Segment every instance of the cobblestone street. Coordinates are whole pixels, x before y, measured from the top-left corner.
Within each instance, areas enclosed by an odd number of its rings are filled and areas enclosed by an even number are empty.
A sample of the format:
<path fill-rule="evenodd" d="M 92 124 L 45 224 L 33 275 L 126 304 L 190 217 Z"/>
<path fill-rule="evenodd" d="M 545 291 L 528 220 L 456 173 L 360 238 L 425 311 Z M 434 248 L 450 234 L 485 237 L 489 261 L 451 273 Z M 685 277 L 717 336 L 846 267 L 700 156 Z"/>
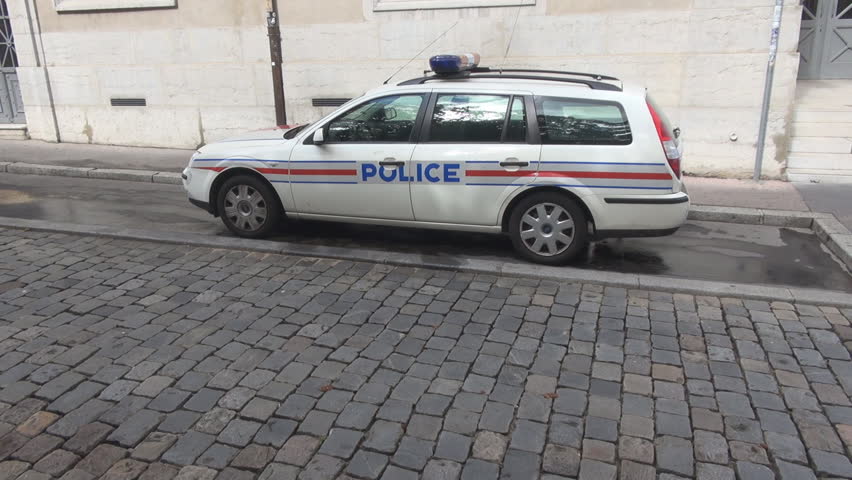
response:
<path fill-rule="evenodd" d="M 691 477 L 703 480 L 852 478 L 852 360 L 852 309 L 676 294 L 306 258 L 16 230 L 0 230 L 0 480 L 177 479 L 497 479 L 672 480 Z"/>

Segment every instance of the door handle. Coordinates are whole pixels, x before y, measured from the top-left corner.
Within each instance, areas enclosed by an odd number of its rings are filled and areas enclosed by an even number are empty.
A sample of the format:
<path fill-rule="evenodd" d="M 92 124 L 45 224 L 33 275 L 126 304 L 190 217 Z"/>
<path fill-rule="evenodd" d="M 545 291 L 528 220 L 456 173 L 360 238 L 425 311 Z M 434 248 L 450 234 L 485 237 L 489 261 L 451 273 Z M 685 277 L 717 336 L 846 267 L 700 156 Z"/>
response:
<path fill-rule="evenodd" d="M 526 161 L 520 161 L 516 158 L 510 157 L 505 160 L 500 162 L 500 167 L 528 167 L 530 162 Z"/>
<path fill-rule="evenodd" d="M 381 166 L 392 167 L 400 167 L 405 165 L 405 161 L 397 161 L 395 158 L 389 157 L 379 162 L 380 167 Z"/>

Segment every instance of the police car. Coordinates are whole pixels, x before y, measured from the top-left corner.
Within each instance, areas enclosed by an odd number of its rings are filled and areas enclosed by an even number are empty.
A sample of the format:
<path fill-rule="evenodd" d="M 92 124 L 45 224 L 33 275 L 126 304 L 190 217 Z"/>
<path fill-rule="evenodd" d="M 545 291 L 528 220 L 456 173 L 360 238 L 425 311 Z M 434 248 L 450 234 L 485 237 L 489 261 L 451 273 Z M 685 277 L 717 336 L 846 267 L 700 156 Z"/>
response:
<path fill-rule="evenodd" d="M 220 217 L 228 229 L 240 237 L 258 238 L 272 233 L 284 217 L 509 234 L 517 252 L 526 259 L 545 264 L 563 264 L 577 255 L 589 240 L 611 237 L 660 236 L 673 233 L 686 219 L 690 201 L 681 179 L 681 150 L 677 133 L 644 89 L 605 75 L 545 70 L 493 69 L 478 66 L 477 54 L 435 56 L 430 60 L 432 74 L 369 91 L 314 124 L 289 129 L 265 131 L 204 146 L 192 158 L 182 177 L 191 202 Z"/>

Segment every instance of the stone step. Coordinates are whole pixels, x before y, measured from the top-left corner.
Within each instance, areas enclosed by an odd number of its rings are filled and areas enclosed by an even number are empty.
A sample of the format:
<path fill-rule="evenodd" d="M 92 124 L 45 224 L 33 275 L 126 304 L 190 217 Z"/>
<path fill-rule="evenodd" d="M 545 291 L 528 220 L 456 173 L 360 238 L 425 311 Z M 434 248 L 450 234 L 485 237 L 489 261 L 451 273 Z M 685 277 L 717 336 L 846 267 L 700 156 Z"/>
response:
<path fill-rule="evenodd" d="M 829 137 L 852 138 L 852 123 L 836 123 L 804 122 L 793 122 L 791 130 L 791 137 L 820 137 L 822 138 Z"/>
<path fill-rule="evenodd" d="M 788 156 L 787 163 L 788 169 L 809 169 L 832 170 L 852 170 L 852 154 L 812 153 L 792 153 Z"/>
<path fill-rule="evenodd" d="M 808 169 L 804 169 L 788 168 L 786 172 L 787 180 L 791 182 L 829 183 L 842 184 L 852 184 L 852 169 L 838 170 Z"/>
<path fill-rule="evenodd" d="M 794 109 L 793 116 L 793 122 L 797 123 L 801 122 L 814 123 L 852 123 L 852 109 L 835 111 L 825 110 Z"/>
<path fill-rule="evenodd" d="M 27 131 L 27 124 L 0 124 L 0 139 L 11 140 L 27 140 L 29 137 Z"/>
<path fill-rule="evenodd" d="M 796 88 L 795 103 L 797 105 L 816 104 L 823 105 L 845 104 L 852 109 L 852 81 L 846 80 L 836 80 L 834 81 L 799 81 Z"/>
<path fill-rule="evenodd" d="M 796 137 L 791 138 L 789 152 L 794 153 L 816 153 L 839 154 L 852 154 L 852 135 L 848 138 L 840 137 Z M 852 155 L 846 155 L 851 162 L 852 160 Z"/>
<path fill-rule="evenodd" d="M 801 111 L 852 111 L 852 106 L 846 98 L 841 99 L 837 98 L 827 98 L 825 99 L 820 99 L 796 100 L 794 104 L 794 110 Z"/>

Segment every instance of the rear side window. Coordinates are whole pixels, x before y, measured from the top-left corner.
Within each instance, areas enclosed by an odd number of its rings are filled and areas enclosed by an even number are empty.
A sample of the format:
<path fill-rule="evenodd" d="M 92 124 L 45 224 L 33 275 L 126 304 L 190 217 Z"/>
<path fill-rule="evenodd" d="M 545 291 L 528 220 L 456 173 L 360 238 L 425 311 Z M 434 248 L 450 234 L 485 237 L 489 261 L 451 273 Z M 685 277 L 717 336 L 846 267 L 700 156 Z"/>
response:
<path fill-rule="evenodd" d="M 632 141 L 632 133 L 622 106 L 615 102 L 549 97 L 536 97 L 536 104 L 539 127 L 543 144 L 592 145 L 629 145 Z"/>
<path fill-rule="evenodd" d="M 503 137 L 503 131 L 510 101 L 510 96 L 454 94 L 440 94 L 437 98 L 431 120 L 429 136 L 429 142 L 457 142 L 500 143 Z"/>

